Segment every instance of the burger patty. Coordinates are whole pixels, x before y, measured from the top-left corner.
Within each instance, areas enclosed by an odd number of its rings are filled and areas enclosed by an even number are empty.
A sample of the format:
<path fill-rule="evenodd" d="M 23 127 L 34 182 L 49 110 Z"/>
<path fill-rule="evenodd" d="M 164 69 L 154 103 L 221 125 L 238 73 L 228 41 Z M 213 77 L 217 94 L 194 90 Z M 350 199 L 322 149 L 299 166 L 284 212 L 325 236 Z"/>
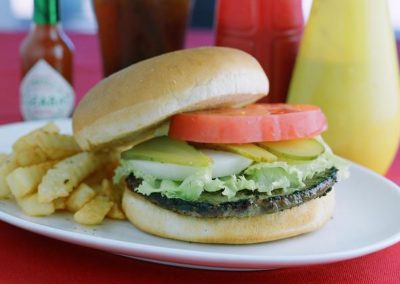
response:
<path fill-rule="evenodd" d="M 337 169 L 333 167 L 317 174 L 312 178 L 305 180 L 305 186 L 290 194 L 284 195 L 269 195 L 255 191 L 245 190 L 239 192 L 234 200 L 227 200 L 227 197 L 222 196 L 220 192 L 208 193 L 204 192 L 198 201 L 188 201 L 177 198 L 169 198 L 159 193 L 153 193 L 145 197 L 154 204 L 177 213 L 190 216 L 214 218 L 215 217 L 247 217 L 262 214 L 270 214 L 297 206 L 316 198 L 324 196 L 330 191 L 337 180 Z M 126 179 L 128 188 L 134 191 L 141 184 L 142 180 L 137 178 L 131 173 Z"/>

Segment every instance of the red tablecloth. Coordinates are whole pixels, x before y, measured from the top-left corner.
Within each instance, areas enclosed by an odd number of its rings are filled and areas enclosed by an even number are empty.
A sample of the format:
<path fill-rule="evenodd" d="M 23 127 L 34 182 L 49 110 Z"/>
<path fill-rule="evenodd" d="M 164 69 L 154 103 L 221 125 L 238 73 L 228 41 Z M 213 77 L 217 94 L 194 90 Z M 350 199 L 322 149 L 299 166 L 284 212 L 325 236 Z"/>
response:
<path fill-rule="evenodd" d="M 0 222 L 0 283 L 89 283 L 93 282 L 120 283 L 202 283 L 227 282 L 256 283 L 260 282 L 287 283 L 400 283 L 400 243 L 382 251 L 356 259 L 333 264 L 258 272 L 228 272 L 206 271 L 171 267 L 143 262 L 57 241 L 28 232 Z M 0 124 L 22 120 L 18 108 L 19 63 L 18 58 L 18 46 L 24 34 L 6 33 L 0 33 Z M 72 34 L 71 37 L 75 44 L 76 50 L 75 71 L 75 85 L 78 101 L 88 89 L 101 78 L 99 51 L 97 41 L 93 35 Z M 187 46 L 212 45 L 212 36 L 209 32 L 195 31 L 189 34 Z M 400 185 L 400 151 L 386 176 Z"/>

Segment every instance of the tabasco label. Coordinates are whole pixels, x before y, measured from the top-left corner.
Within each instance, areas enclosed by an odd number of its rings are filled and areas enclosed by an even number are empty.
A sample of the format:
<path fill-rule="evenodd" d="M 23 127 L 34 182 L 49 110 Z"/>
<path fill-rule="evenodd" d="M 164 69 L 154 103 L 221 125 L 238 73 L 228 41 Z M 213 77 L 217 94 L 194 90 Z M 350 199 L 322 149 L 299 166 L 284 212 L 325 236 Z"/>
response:
<path fill-rule="evenodd" d="M 69 117 L 68 116 L 72 113 L 75 95 L 73 88 L 64 78 L 61 74 L 56 71 L 52 66 L 48 64 L 45 60 L 41 59 L 31 68 L 21 82 L 20 91 L 20 105 L 22 114 L 25 120 L 52 119 Z"/>

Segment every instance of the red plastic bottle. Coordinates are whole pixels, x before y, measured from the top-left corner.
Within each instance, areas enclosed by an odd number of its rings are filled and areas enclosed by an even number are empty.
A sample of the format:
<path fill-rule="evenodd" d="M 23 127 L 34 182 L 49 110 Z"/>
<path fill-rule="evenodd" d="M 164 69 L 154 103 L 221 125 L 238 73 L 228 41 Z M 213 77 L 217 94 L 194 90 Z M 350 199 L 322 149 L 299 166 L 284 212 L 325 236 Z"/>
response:
<path fill-rule="evenodd" d="M 293 68 L 304 26 L 304 20 L 302 10 L 302 0 L 219 0 L 217 8 L 216 27 L 216 45 L 232 47 L 246 51 L 256 57 L 263 67 L 270 81 L 270 94 L 262 101 L 267 102 L 285 102 Z"/>

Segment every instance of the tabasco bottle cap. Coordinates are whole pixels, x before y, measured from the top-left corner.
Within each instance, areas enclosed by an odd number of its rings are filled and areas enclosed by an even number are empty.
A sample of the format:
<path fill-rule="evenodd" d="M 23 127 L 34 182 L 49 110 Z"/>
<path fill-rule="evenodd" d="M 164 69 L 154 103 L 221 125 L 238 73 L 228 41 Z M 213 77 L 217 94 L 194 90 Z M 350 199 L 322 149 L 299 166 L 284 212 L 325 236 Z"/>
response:
<path fill-rule="evenodd" d="M 58 0 L 35 0 L 34 3 L 34 14 L 33 18 L 35 23 L 41 25 L 50 25 L 55 24 L 59 22 L 59 5 Z"/>

